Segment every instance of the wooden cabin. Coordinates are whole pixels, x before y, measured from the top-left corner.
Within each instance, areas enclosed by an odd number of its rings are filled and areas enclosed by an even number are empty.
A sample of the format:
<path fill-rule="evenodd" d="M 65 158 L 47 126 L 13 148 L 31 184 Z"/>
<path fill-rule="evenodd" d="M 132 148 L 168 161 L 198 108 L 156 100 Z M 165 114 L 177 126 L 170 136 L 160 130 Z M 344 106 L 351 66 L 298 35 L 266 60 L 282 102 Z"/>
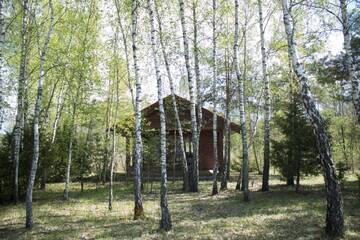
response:
<path fill-rule="evenodd" d="M 175 115 L 173 109 L 172 95 L 170 95 L 164 98 L 164 105 L 166 116 L 167 146 L 167 157 L 168 167 L 170 171 L 181 170 L 181 152 L 179 144 Z M 212 170 L 214 165 L 213 152 L 213 112 L 205 108 L 202 108 L 202 128 L 200 136 L 199 157 L 199 171 L 205 171 Z M 191 102 L 188 100 L 179 96 L 176 96 L 176 100 L 183 132 L 185 144 L 185 150 L 188 156 L 192 152 L 191 135 L 191 116 L 190 112 L 191 106 Z M 147 132 L 152 132 L 159 136 L 160 123 L 159 110 L 159 106 L 158 101 L 142 109 L 144 132 L 145 136 Z M 218 154 L 219 164 L 220 162 L 219 171 L 223 170 L 223 147 L 225 127 L 225 120 L 222 116 L 218 115 L 217 118 Z M 234 123 L 230 123 L 231 133 L 235 132 L 240 133 L 240 126 Z M 146 170 L 147 161 L 150 161 L 144 157 L 144 167 Z M 151 168 L 158 168 L 158 164 L 151 163 Z M 156 173 L 158 171 L 154 169 Z"/>

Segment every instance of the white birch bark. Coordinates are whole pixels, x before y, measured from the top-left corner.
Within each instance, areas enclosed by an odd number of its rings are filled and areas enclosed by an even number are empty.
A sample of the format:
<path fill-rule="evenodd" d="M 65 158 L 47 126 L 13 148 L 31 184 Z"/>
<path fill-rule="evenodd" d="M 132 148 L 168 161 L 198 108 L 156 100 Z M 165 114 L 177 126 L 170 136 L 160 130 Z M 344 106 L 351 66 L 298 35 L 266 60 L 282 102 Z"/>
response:
<path fill-rule="evenodd" d="M 139 4 L 138 0 L 132 0 L 132 36 L 133 62 L 135 82 L 136 87 L 135 102 L 135 153 L 134 174 L 135 172 L 134 180 L 135 190 L 134 192 L 135 198 L 134 219 L 138 219 L 143 217 L 144 215 L 142 203 L 141 188 L 141 166 L 143 157 L 142 154 L 142 139 L 141 135 L 142 131 L 141 126 L 141 81 L 139 75 L 138 61 L 137 52 L 137 21 Z"/>
<path fill-rule="evenodd" d="M 225 129 L 224 135 L 225 139 L 223 146 L 224 146 L 224 161 L 221 182 L 221 190 L 226 190 L 227 188 L 227 182 L 230 172 L 229 173 L 230 151 L 230 106 L 231 102 L 230 89 L 230 82 L 229 63 L 229 59 L 228 54 L 225 54 L 225 59 L 226 77 L 225 90 L 226 94 L 225 107 L 225 125 L 224 129 Z"/>
<path fill-rule="evenodd" d="M 151 33 L 150 31 L 151 39 L 151 44 L 152 52 L 154 63 L 157 82 L 158 98 L 159 105 L 160 125 L 160 149 L 161 157 L 160 155 L 161 173 L 160 203 L 161 213 L 160 228 L 166 231 L 170 230 L 172 226 L 170 213 L 168 208 L 167 191 L 167 183 L 166 154 L 166 123 L 164 107 L 163 100 L 163 96 L 162 81 L 160 73 L 158 60 L 157 56 L 156 43 L 155 37 L 156 33 L 154 21 L 154 15 L 151 0 L 147 0 L 150 21 Z"/>
<path fill-rule="evenodd" d="M 110 169 L 109 190 L 109 204 L 108 206 L 109 210 L 112 210 L 113 196 L 113 177 L 114 169 L 116 154 L 116 124 L 118 119 L 119 105 L 119 85 L 120 80 L 118 64 L 119 64 L 117 60 L 116 60 L 116 71 L 115 69 L 116 75 L 116 93 L 115 110 L 112 127 L 112 154 L 110 162 Z M 118 57 L 117 49 L 118 39 L 118 28 L 115 34 L 114 53 L 114 57 L 117 59 Z"/>
<path fill-rule="evenodd" d="M 19 201 L 18 181 L 19 167 L 20 154 L 20 150 L 22 131 L 24 123 L 24 100 L 26 80 L 26 73 L 28 53 L 29 46 L 28 45 L 28 22 L 29 8 L 29 4 L 28 0 L 23 0 L 22 5 L 22 18 L 21 41 L 20 66 L 19 77 L 18 81 L 17 106 L 16 120 L 14 128 L 14 151 L 13 155 L 14 173 L 14 191 L 13 196 L 15 204 Z"/>
<path fill-rule="evenodd" d="M 117 16 L 118 22 L 122 36 L 123 43 L 124 49 L 126 66 L 127 74 L 127 83 L 129 91 L 130 91 L 132 103 L 134 109 L 135 111 L 135 101 L 133 87 L 130 69 L 130 60 L 128 48 L 128 43 L 126 33 L 123 24 L 122 19 L 120 15 L 121 10 L 120 9 L 120 5 L 119 0 L 115 0 L 115 3 L 117 11 Z"/>
<path fill-rule="evenodd" d="M 66 171 L 65 176 L 65 186 L 63 196 L 65 201 L 69 200 L 69 193 L 70 177 L 72 161 L 73 143 L 73 139 L 76 132 L 76 112 L 77 108 L 76 104 L 78 103 L 73 103 L 73 108 L 71 121 L 69 137 L 68 154 L 68 158 Z"/>
<path fill-rule="evenodd" d="M 267 70 L 267 59 L 265 45 L 265 32 L 263 15 L 262 6 L 262 1 L 258 0 L 259 20 L 260 33 L 261 45 L 262 67 L 262 74 L 264 86 L 264 96 L 265 100 L 264 113 L 264 159 L 263 172 L 262 191 L 269 191 L 269 178 L 270 156 L 270 107 L 271 109 L 270 100 L 270 87 L 268 75 Z"/>
<path fill-rule="evenodd" d="M 180 16 L 181 23 L 182 27 L 182 33 L 184 49 L 184 56 L 186 69 L 187 73 L 189 90 L 191 106 L 191 121 L 192 135 L 193 157 L 193 164 L 191 177 L 192 179 L 190 185 L 190 191 L 194 192 L 198 192 L 199 170 L 199 159 L 197 154 L 198 152 L 197 148 L 198 128 L 196 113 L 196 98 L 195 94 L 194 85 L 191 69 L 189 56 L 190 54 L 186 27 L 184 9 L 184 0 L 179 0 Z"/>
<path fill-rule="evenodd" d="M 353 64 L 353 60 L 351 46 L 351 39 L 349 19 L 347 7 L 350 1 L 346 0 L 340 0 L 340 6 L 342 25 L 342 30 L 344 39 L 345 61 L 345 65 L 347 81 L 352 84 L 352 97 L 356 115 L 358 123 L 360 124 L 360 80 L 355 77 Z"/>
<path fill-rule="evenodd" d="M 158 25 L 159 37 L 160 42 L 165 65 L 168 78 L 172 97 L 173 109 L 175 117 L 177 129 L 179 134 L 179 137 L 181 153 L 183 172 L 183 190 L 185 191 L 189 191 L 189 173 L 187 163 L 185 148 L 183 133 L 176 99 L 175 90 L 174 84 L 170 68 L 170 66 L 163 37 L 162 25 L 160 16 L 158 12 L 158 8 L 155 0 L 155 10 L 157 17 L 158 21 Z"/>
<path fill-rule="evenodd" d="M 239 36 L 239 5 L 238 0 L 235 0 L 235 27 L 234 50 L 233 62 L 235 69 L 238 83 L 239 95 L 239 101 L 240 121 L 242 140 L 243 159 L 242 174 L 242 185 L 244 193 L 244 200 L 247 201 L 249 200 L 248 177 L 248 148 L 247 139 L 246 122 L 244 92 L 244 81 L 241 74 L 238 62 L 238 52 L 239 44 L 238 46 Z"/>
<path fill-rule="evenodd" d="M 52 2 L 53 1 L 49 0 L 50 24 L 49 29 L 47 33 L 43 47 L 40 53 L 40 74 L 38 82 L 37 96 L 35 104 L 34 117 L 33 132 L 34 130 L 33 155 L 28 183 L 26 195 L 26 228 L 33 228 L 33 217 L 32 206 L 33 188 L 37 169 L 37 165 L 39 156 L 39 121 L 41 105 L 42 99 L 43 85 L 45 73 L 44 68 L 46 60 L 46 55 L 48 47 L 54 28 L 54 12 Z"/>
<path fill-rule="evenodd" d="M 213 132 L 212 130 L 213 136 L 213 157 L 214 161 L 213 172 L 213 180 L 212 195 L 214 195 L 218 194 L 217 178 L 218 166 L 218 160 L 217 127 L 217 93 L 216 95 L 217 87 L 217 58 L 216 25 L 216 10 L 217 12 L 216 0 L 212 0 L 212 28 L 213 32 L 212 41 L 213 47 L 212 51 L 213 57 L 213 64 L 212 68 L 213 72 L 212 86 L 213 98 Z"/>
<path fill-rule="evenodd" d="M 199 57 L 198 36 L 198 27 L 197 14 L 196 10 L 197 8 L 198 0 L 194 0 L 192 5 L 193 11 L 193 32 L 194 30 L 193 37 L 194 59 L 195 76 L 196 84 L 197 107 L 197 140 L 196 144 L 197 146 L 196 150 L 197 150 L 196 156 L 200 157 L 199 153 L 200 143 L 202 124 L 202 105 L 203 107 L 202 98 L 202 83 L 200 75 Z"/>
<path fill-rule="evenodd" d="M 296 41 L 294 37 L 294 28 L 293 21 L 289 7 L 288 0 L 282 0 L 283 16 L 284 25 L 287 38 L 289 52 L 291 59 L 293 69 L 299 81 L 302 100 L 307 114 L 310 120 L 316 136 L 317 144 L 324 173 L 327 201 L 326 228 L 326 234 L 331 238 L 337 237 L 343 235 L 344 231 L 343 207 L 342 200 L 342 196 L 340 187 L 333 162 L 330 141 L 326 131 L 324 121 L 316 107 L 315 103 L 311 95 L 310 88 L 308 84 L 308 77 L 301 62 L 299 60 L 296 45 Z"/>
<path fill-rule="evenodd" d="M 4 113 L 5 115 L 4 108 L 5 97 L 4 94 L 4 81 L 3 77 L 4 67 L 4 60 L 5 38 L 5 29 L 4 10 L 4 1 L 0 0 L 0 130 L 2 129 L 2 125 L 4 120 Z"/>

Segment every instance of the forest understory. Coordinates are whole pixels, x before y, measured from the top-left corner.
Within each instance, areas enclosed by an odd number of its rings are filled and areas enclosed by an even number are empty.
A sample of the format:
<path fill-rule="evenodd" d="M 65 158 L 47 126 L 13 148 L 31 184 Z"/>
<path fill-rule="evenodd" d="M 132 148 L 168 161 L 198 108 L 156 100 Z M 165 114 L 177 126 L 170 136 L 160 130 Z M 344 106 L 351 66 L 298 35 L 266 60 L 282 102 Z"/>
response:
<path fill-rule="evenodd" d="M 38 190 L 34 192 L 34 215 L 36 223 L 32 230 L 26 230 L 23 226 L 25 217 L 24 204 L 0 206 L 0 239 L 324 239 L 324 216 L 326 209 L 326 203 L 323 180 L 322 176 L 304 178 L 299 194 L 295 192 L 293 187 L 286 186 L 276 174 L 270 177 L 270 192 L 261 192 L 261 175 L 250 175 L 251 202 L 242 202 L 242 194 L 235 190 L 236 181 L 229 182 L 229 189 L 215 196 L 210 196 L 212 181 L 200 181 L 200 193 L 181 193 L 181 181 L 169 182 L 169 207 L 172 213 L 173 227 L 169 232 L 160 231 L 158 223 L 160 219 L 159 192 L 159 184 L 155 183 L 151 194 L 149 184 L 144 184 L 143 198 L 145 213 L 145 219 L 133 221 L 133 185 L 122 182 L 116 182 L 114 186 L 114 196 L 113 209 L 110 213 L 107 206 L 108 189 L 107 185 L 97 185 L 93 183 L 85 183 L 84 192 L 80 193 L 80 183 L 73 183 L 69 202 L 62 201 L 63 184 L 48 184 L 45 191 Z M 359 185 L 354 175 L 348 175 L 342 186 L 346 230 L 344 239 L 360 239 L 360 214 Z"/>

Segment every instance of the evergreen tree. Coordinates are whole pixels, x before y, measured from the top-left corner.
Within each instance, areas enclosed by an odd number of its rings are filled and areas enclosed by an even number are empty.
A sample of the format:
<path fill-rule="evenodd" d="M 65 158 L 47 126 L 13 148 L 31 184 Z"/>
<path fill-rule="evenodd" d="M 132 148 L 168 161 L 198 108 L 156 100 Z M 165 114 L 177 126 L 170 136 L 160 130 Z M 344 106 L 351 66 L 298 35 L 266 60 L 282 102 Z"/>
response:
<path fill-rule="evenodd" d="M 286 102 L 284 105 L 284 110 L 283 114 L 279 114 L 274 117 L 274 123 L 283 136 L 284 137 L 279 140 L 272 139 L 272 163 L 278 168 L 281 175 L 286 181 L 287 185 L 294 185 L 294 181 L 296 177 L 296 190 L 298 190 L 301 174 L 309 175 L 315 175 L 319 173 L 320 169 L 320 163 L 318 157 L 318 152 L 316 146 L 316 139 L 309 121 L 306 117 L 298 94 L 292 94 L 290 102 Z"/>

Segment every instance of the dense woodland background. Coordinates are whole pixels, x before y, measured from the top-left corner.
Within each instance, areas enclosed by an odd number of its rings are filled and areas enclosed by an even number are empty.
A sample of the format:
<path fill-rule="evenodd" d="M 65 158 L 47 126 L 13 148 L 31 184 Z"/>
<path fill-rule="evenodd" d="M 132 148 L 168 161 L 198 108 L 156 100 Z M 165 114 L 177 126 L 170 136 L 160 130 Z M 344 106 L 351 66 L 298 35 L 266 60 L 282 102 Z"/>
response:
<path fill-rule="evenodd" d="M 262 191 L 272 191 L 268 176 L 278 176 L 297 191 L 301 191 L 302 179 L 324 175 L 328 205 L 326 213 L 337 213 L 326 218 L 326 234 L 332 237 L 344 234 L 343 208 L 340 186 L 350 179 L 359 181 L 360 155 L 360 22 L 359 1 L 353 0 L 246 1 L 240 0 L 168 0 L 123 0 L 106 1 L 96 0 L 0 0 L 0 204 L 5 205 L 26 201 L 27 216 L 26 227 L 31 228 L 33 224 L 32 213 L 33 189 L 46 191 L 47 184 L 64 183 L 64 200 L 72 197 L 72 182 L 81 182 L 81 192 L 89 183 L 109 184 L 109 209 L 113 208 L 113 182 L 135 183 L 125 195 L 135 191 L 135 219 L 143 217 L 142 196 L 145 182 L 158 181 L 146 176 L 145 161 L 161 170 L 160 186 L 161 192 L 161 213 L 160 228 L 169 231 L 172 225 L 167 200 L 167 178 L 172 179 L 173 159 L 166 159 L 166 147 L 173 139 L 166 139 L 165 124 L 166 112 L 162 111 L 162 98 L 174 93 L 191 101 L 191 127 L 182 131 L 192 131 L 193 165 L 186 166 L 185 151 L 177 161 L 184 171 L 183 184 L 174 185 L 180 190 L 198 192 L 199 177 L 196 171 L 196 154 L 197 134 L 201 128 L 201 105 L 226 118 L 227 132 L 230 121 L 241 125 L 241 134 L 224 134 L 224 156 L 230 173 L 219 172 L 215 161 L 211 191 L 206 188 L 213 195 L 220 194 L 235 182 L 244 193 L 244 201 L 254 200 L 250 193 L 258 174 Z M 147 123 L 141 120 L 140 110 L 156 101 L 160 102 L 160 129 L 155 133 L 147 133 Z M 125 171 L 130 161 L 135 170 L 130 174 Z"/>

